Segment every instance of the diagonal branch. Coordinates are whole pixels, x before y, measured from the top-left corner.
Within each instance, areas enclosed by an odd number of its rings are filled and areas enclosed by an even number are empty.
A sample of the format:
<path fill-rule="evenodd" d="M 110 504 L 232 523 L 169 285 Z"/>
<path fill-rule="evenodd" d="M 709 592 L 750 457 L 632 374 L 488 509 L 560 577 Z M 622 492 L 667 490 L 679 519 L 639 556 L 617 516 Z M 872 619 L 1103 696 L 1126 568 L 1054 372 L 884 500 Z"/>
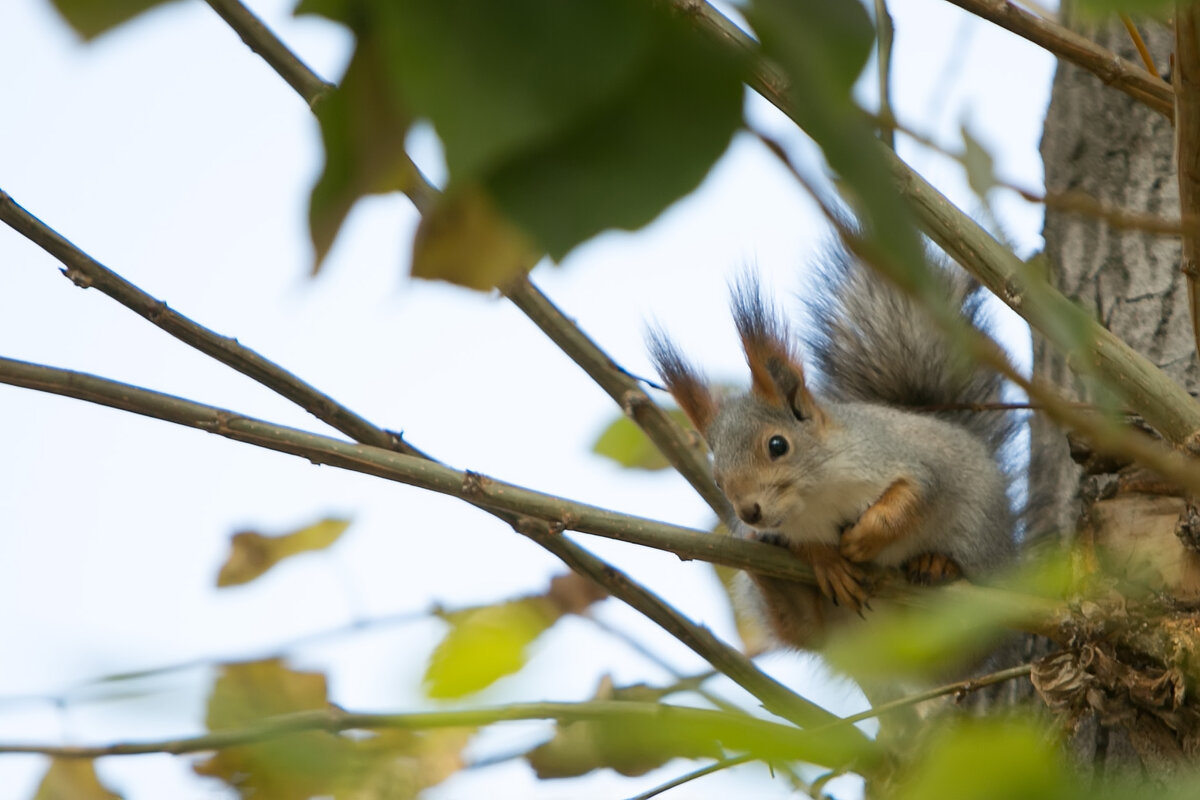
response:
<path fill-rule="evenodd" d="M 211 8 L 237 32 L 248 47 L 262 58 L 313 108 L 336 87 L 318 76 L 274 35 L 266 25 L 244 5 L 237 0 L 206 0 Z"/>
<path fill-rule="evenodd" d="M 690 436 L 655 403 L 642 388 L 527 279 L 522 278 L 503 288 L 504 295 L 519 308 L 553 341 L 614 399 L 626 414 L 643 429 L 672 465 L 696 490 L 720 518 L 728 523 L 733 519 L 732 510 L 713 480 L 702 444 L 694 437 Z M 314 73 L 238 0 L 207 0 L 210 4 L 254 52 L 259 53 L 313 108 L 331 86 Z M 425 214 L 438 193 L 414 166 L 413 173 L 417 179 L 406 193 L 419 213 Z"/>
<path fill-rule="evenodd" d="M 1122 58 L 1070 29 L 1031 13 L 1005 0 L 947 0 L 963 9 L 1008 30 L 1049 51 L 1060 59 L 1070 62 L 1093 73 L 1105 83 L 1123 92 L 1172 120 L 1175 111 L 1172 86 L 1135 63 Z"/>
<path fill-rule="evenodd" d="M 802 697 L 759 670 L 747 657 L 689 619 L 639 584 L 560 534 L 568 529 L 671 551 L 696 549 L 707 560 L 731 561 L 731 566 L 812 582 L 811 572 L 804 563 L 775 547 L 757 542 L 717 536 L 626 515 L 521 488 L 474 473 L 456 471 L 433 461 L 363 444 L 354 444 L 243 416 L 235 412 L 77 372 L 0 358 L 0 382 L 77 398 L 190 427 L 323 464 L 367 474 L 460 498 L 497 516 L 672 634 L 760 700 L 768 710 L 803 726 L 832 723 L 838 718 Z"/>
<path fill-rule="evenodd" d="M 0 189 L 0 219 L 62 263 L 64 275 L 82 288 L 95 288 L 186 344 L 248 376 L 303 408 L 321 421 L 361 442 L 412 454 L 418 452 L 394 434 L 381 429 L 275 363 L 233 338 L 220 335 L 172 309 L 164 302 L 150 295 L 94 259 L 19 205 L 11 196 Z"/>
<path fill-rule="evenodd" d="M 895 154 L 881 146 L 899 190 L 907 198 L 921 228 L 942 248 L 1030 324 L 1067 353 L 1080 342 L 1088 342 L 1087 366 L 1101 374 L 1151 425 L 1174 443 L 1186 442 L 1200 432 L 1200 404 L 1145 357 L 1090 318 L 1084 318 L 1077 306 L 1043 280 L 1035 283 L 1022 262 L 967 215 L 956 207 Z M 757 53 L 757 46 L 748 36 L 704 1 L 689 2 L 690 13 L 704 31 L 744 53 Z M 751 76 L 751 86 L 795 121 L 785 93 L 760 69 Z M 1095 427 L 1086 420 L 1080 420 L 1080 427 Z"/>

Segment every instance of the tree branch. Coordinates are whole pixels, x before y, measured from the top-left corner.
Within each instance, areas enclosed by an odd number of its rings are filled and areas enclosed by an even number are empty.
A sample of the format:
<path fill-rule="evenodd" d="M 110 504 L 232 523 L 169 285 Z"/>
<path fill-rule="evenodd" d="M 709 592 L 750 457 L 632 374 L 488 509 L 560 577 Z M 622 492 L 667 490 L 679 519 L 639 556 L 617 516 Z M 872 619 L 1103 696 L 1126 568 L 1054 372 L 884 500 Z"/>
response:
<path fill-rule="evenodd" d="M 686 432 L 622 369 L 525 277 L 503 287 L 504 294 L 566 354 L 594 380 L 650 438 L 667 459 L 688 481 L 721 519 L 729 526 L 735 518 L 728 501 L 713 480 L 704 445 L 698 436 Z"/>
<path fill-rule="evenodd" d="M 625 413 L 642 428 L 667 459 L 696 490 L 722 520 L 729 522 L 733 517 L 729 504 L 712 479 L 704 449 L 655 404 L 642 388 L 526 278 L 521 278 L 502 288 L 504 294 L 616 401 Z M 312 72 L 277 37 L 237 0 L 209 0 L 209 4 L 224 18 L 254 52 L 259 53 L 313 107 L 331 85 Z M 420 214 L 425 214 L 439 193 L 414 166 L 413 171 L 419 179 L 405 192 Z M 294 71 L 305 73 L 297 78 Z"/>
<path fill-rule="evenodd" d="M 63 746 L 34 744 L 0 743 L 0 754 L 39 754 L 60 758 L 86 759 L 159 753 L 178 755 L 252 745 L 301 733 L 391 729 L 412 730 L 483 726 L 501 722 L 546 719 L 562 722 L 601 722 L 613 725 L 663 730 L 666 741 L 672 729 L 715 738 L 731 749 L 749 751 L 760 759 L 801 760 L 827 767 L 842 766 L 872 753 L 875 748 L 869 740 L 853 752 L 841 751 L 831 737 L 750 716 L 657 703 L 625 701 L 592 701 L 579 703 L 528 703 L 478 709 L 390 714 L 345 712 L 335 707 L 268 717 L 246 727 L 215 731 L 198 736 L 139 742 L 125 742 L 94 746 Z"/>
<path fill-rule="evenodd" d="M 320 420 L 360 442 L 412 454 L 420 453 L 396 435 L 379 428 L 306 382 L 231 337 L 222 336 L 172 309 L 164 302 L 150 295 L 91 257 L 18 204 L 12 197 L 0 189 L 0 220 L 37 245 L 64 265 L 63 274 L 81 288 L 95 288 L 186 344 L 249 377 L 298 405 Z"/>
<path fill-rule="evenodd" d="M 825 724 L 838 718 L 798 695 L 762 672 L 745 656 L 610 565 L 560 535 L 564 529 L 585 532 L 674 552 L 674 548 L 704 552 L 716 560 L 732 560 L 731 566 L 812 582 L 811 571 L 805 563 L 771 545 L 709 534 L 621 514 L 496 481 L 476 473 L 457 471 L 428 460 L 362 444 L 353 444 L 240 415 L 234 412 L 86 374 L 0 358 L 0 382 L 72 397 L 198 429 L 323 464 L 384 478 L 459 498 L 500 517 L 564 561 L 571 568 L 592 579 L 691 647 L 695 652 L 763 702 L 766 708 L 801 725 Z"/>
<path fill-rule="evenodd" d="M 1174 101 L 1172 87 L 1135 63 L 1122 58 L 1073 31 L 1029 12 L 1005 0 L 947 0 L 957 6 L 1008 30 L 1049 51 L 1059 58 L 1072 63 L 1094 74 L 1107 84 L 1123 92 L 1170 119 L 1174 116 Z"/>
<path fill-rule="evenodd" d="M 327 95 L 337 87 L 321 79 L 272 33 L 263 22 L 238 0 L 206 0 L 216 13 L 239 34 L 245 44 L 268 63 L 313 109 Z"/>
<path fill-rule="evenodd" d="M 934 241 L 1035 328 L 1068 353 L 1080 342 L 1088 342 L 1089 368 L 1097 372 L 1128 400 L 1129 404 L 1170 441 L 1181 444 L 1200 433 L 1200 404 L 1163 372 L 1105 328 L 1083 316 L 1076 305 L 1044 281 L 1033 282 L 1023 262 L 956 207 L 891 151 L 879 146 L 891 168 L 898 188 L 909 200 L 920 226 Z M 702 28 L 745 52 L 757 53 L 754 41 L 709 5 L 701 0 L 688 6 L 693 18 L 703 22 Z M 760 70 L 752 76 L 752 86 L 794 121 L 786 96 L 775 84 L 763 83 Z M 1181 474 L 1186 485 L 1195 485 L 1194 467 L 1181 462 L 1172 467 L 1172 475 Z M 1081 331 L 1063 321 L 1075 320 Z"/>

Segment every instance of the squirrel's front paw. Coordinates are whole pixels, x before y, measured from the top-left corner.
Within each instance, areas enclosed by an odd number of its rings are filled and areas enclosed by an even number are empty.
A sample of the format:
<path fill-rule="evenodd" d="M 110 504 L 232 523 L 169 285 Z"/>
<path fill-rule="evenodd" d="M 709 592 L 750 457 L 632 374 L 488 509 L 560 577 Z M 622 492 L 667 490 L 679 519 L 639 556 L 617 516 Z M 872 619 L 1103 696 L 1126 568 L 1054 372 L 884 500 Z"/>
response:
<path fill-rule="evenodd" d="M 927 586 L 935 586 L 947 584 L 963 577 L 963 573 L 959 564 L 952 558 L 942 553 L 928 552 L 919 554 L 907 560 L 902 566 L 908 582 L 916 585 Z"/>
<path fill-rule="evenodd" d="M 863 571 L 840 554 L 836 546 L 825 544 L 805 544 L 793 546 L 794 552 L 812 565 L 817 584 L 822 593 L 836 604 L 844 606 L 861 613 L 861 607 L 868 606 L 869 594 L 865 585 L 865 577 Z"/>

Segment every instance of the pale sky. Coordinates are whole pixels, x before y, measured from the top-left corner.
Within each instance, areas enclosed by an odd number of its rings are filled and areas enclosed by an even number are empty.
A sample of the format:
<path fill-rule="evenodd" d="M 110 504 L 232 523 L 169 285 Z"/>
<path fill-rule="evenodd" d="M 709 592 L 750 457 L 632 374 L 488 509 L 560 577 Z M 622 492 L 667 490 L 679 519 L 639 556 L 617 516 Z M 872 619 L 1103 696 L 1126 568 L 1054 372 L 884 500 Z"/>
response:
<path fill-rule="evenodd" d="M 0 189 L 101 262 L 196 321 L 255 348 L 360 413 L 452 465 L 593 504 L 700 528 L 711 523 L 706 508 L 677 475 L 622 472 L 588 450 L 617 409 L 605 395 L 506 301 L 447 286 L 411 282 L 404 276 L 416 214 L 403 196 L 369 199 L 352 213 L 318 280 L 309 280 L 305 203 L 321 161 L 317 124 L 304 103 L 201 1 L 175 2 L 87 45 L 80 44 L 45 0 L 4 0 L 0 16 Z M 211 671 L 193 668 L 150 681 L 95 684 L 98 677 L 184 661 L 256 658 L 299 636 L 385 615 L 493 601 L 541 589 L 561 565 L 492 518 L 458 501 L 73 400 L 0 385 L 0 447 L 6 455 L 0 492 L 0 640 L 0 740 L 91 743 L 200 733 Z M 611 355 L 634 373 L 649 374 L 642 333 L 655 318 L 720 380 L 744 380 L 725 306 L 727 276 L 751 262 L 782 299 L 798 289 L 823 229 L 802 192 L 755 141 L 739 137 L 696 194 L 677 204 L 644 232 L 604 235 L 533 279 Z M 6 227 L 0 227 L 0 355 L 90 372 L 327 434 L 320 424 L 269 391 L 183 345 L 98 292 L 78 290 L 58 273 L 58 263 Z M 1045 53 L 938 0 L 892 2 L 897 22 L 895 101 L 901 120 L 956 150 L 963 123 L 991 150 L 1001 176 L 1036 190 L 1042 183 L 1037 147 L 1053 63 Z M 372 629 L 289 652 L 297 667 L 328 670 L 332 699 L 351 709 L 396 711 L 435 707 L 419 692 L 424 660 L 443 628 L 435 621 Z M 619 682 L 665 682 L 668 676 L 583 620 L 568 620 L 537 644 L 530 667 L 466 703 L 586 698 L 605 672 Z M 215 576 L 234 530 L 281 532 L 329 515 L 353 516 L 350 532 L 326 554 L 297 559 L 247 587 L 216 591 Z M 577 540 L 630 572 L 694 619 L 729 637 L 732 625 L 707 566 L 580 535 Z M 427 794 L 433 800 L 475 796 L 544 798 L 629 796 L 691 769 L 680 761 L 635 781 L 604 773 L 582 781 L 537 784 L 520 762 L 464 775 Z M 101 761 L 100 776 L 127 798 L 219 798 L 233 795 L 192 775 L 188 759 L 151 756 Z M 326 22 L 290 18 L 291 1 L 255 0 L 249 4 L 321 75 L 336 81 L 348 56 L 349 35 Z M 774 674 L 838 713 L 859 710 L 863 701 L 848 684 L 828 681 L 806 658 L 781 653 L 763 661 Z M 651 645 L 685 672 L 702 669 L 699 659 L 614 600 L 597 614 Z M 671 799 L 728 797 L 737 786 L 784 795 L 761 767 L 751 766 L 677 788 Z M 1040 209 L 1001 193 L 995 197 L 1006 235 L 1025 257 L 1040 249 Z M 957 164 L 902 144 L 901 153 L 968 211 L 978 210 Z M 35 757 L 0 756 L 0 800 L 30 798 L 44 765 Z M 484 737 L 470 751 L 480 757 L 546 736 L 545 725 Z M 758 123 L 805 150 L 801 136 L 757 97 L 748 103 Z M 414 147 L 433 173 L 437 162 L 426 136 Z M 44 697 L 68 697 L 60 709 Z"/>

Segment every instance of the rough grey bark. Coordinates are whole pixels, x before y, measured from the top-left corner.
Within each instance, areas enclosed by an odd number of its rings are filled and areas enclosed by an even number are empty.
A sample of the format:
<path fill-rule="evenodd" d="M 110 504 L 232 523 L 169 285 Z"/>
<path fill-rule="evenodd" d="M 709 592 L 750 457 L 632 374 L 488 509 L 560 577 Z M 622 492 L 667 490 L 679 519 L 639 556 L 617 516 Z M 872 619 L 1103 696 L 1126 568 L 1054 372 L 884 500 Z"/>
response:
<path fill-rule="evenodd" d="M 1193 391 L 1200 376 L 1189 329 L 1184 276 L 1179 271 L 1179 245 L 1176 239 L 1113 229 L 1095 218 L 1047 210 L 1044 228 L 1045 248 L 1056 287 L 1094 312 L 1101 322 Z M 1173 130 L 1167 119 L 1113 90 L 1082 69 L 1060 62 L 1054 82 L 1041 145 L 1047 192 L 1084 191 L 1108 205 L 1172 216 L 1178 215 L 1178 199 L 1173 166 Z M 1072 499 L 1078 484 L 1078 472 L 1068 459 L 1064 440 L 1051 426 L 1035 423 L 1033 485 L 1043 490 L 1035 529 L 1042 533 L 1067 533 L 1075 527 L 1078 509 Z M 1088 393 L 1073 380 L 1061 356 L 1039 338 L 1034 345 L 1034 373 L 1061 386 L 1073 386 L 1083 400 Z M 1091 39 L 1133 61 L 1139 59 L 1124 28 L 1116 24 L 1081 31 Z M 1170 32 L 1156 25 L 1143 31 L 1162 71 L 1173 45 Z"/>
<path fill-rule="evenodd" d="M 1193 392 L 1200 378 L 1188 315 L 1185 278 L 1179 271 L 1179 240 L 1113 229 L 1098 219 L 1047 210 L 1044 228 L 1045 248 L 1055 286 L 1094 313 L 1103 324 Z M 1173 130 L 1169 120 L 1106 86 L 1089 73 L 1060 61 L 1046 119 L 1042 145 L 1047 193 L 1081 190 L 1111 206 L 1177 217 L 1179 208 L 1173 161 Z M 1064 436 L 1051 425 L 1034 420 L 1031 486 L 1036 488 L 1031 533 L 1067 542 L 1079 525 L 1081 474 L 1069 458 Z M 1158 773 L 1164 753 L 1136 732 L 1137 717 L 1122 724 L 1103 724 L 1097 711 L 1084 714 L 1071 745 L 1081 762 L 1094 763 L 1101 769 L 1118 764 L 1137 764 Z M 1089 399 L 1089 391 L 1072 378 L 1061 355 L 1043 341 L 1034 338 L 1034 373 L 1059 386 L 1072 388 L 1079 399 Z M 1118 22 L 1096 29 L 1069 21 L 1076 30 L 1123 56 L 1141 63 L 1126 31 Z M 1161 26 L 1142 24 L 1142 31 L 1162 73 L 1166 73 L 1173 35 Z"/>

